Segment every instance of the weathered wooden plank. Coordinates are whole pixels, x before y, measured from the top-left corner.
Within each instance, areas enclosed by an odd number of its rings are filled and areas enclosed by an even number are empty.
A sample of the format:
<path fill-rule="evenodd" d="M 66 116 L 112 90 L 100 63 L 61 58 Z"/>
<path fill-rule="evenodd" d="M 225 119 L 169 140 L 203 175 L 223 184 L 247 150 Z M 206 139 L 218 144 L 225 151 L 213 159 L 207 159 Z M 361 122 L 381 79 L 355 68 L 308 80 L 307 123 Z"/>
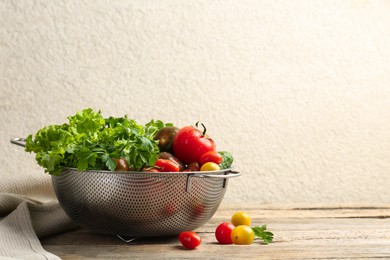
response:
<path fill-rule="evenodd" d="M 50 237 L 41 241 L 45 249 L 59 256 L 63 259 L 110 259 L 114 258 L 125 259 L 195 259 L 199 258 L 216 259 L 228 258 L 243 259 L 369 259 L 379 258 L 390 259 L 390 207 L 386 205 L 363 206 L 355 205 L 329 205 L 325 206 L 309 205 L 275 205 L 264 208 L 260 207 L 255 204 L 240 205 L 240 206 L 228 204 L 221 207 L 210 221 L 196 231 L 202 236 L 202 245 L 195 250 L 189 251 L 180 246 L 176 236 L 159 238 L 142 238 L 128 244 L 125 243 L 115 236 L 100 235 L 81 229 Z M 267 245 L 263 245 L 258 241 L 249 246 L 223 245 L 217 244 L 214 235 L 214 231 L 217 225 L 224 221 L 229 221 L 231 215 L 238 209 L 247 211 L 252 217 L 252 225 L 268 224 L 268 228 L 275 234 L 274 243 Z"/>
<path fill-rule="evenodd" d="M 318 241 L 323 240 L 329 241 L 334 240 L 338 242 L 342 241 L 347 242 L 353 240 L 356 242 L 362 240 L 366 243 L 370 243 L 374 241 L 384 241 L 390 243 L 390 222 L 383 220 L 373 220 L 361 219 L 352 221 L 335 219 L 317 220 L 303 220 L 299 221 L 291 219 L 285 219 L 285 221 L 273 222 L 267 226 L 275 235 L 275 242 L 290 242 L 312 240 Z M 115 236 L 96 234 L 81 229 L 75 231 L 57 235 L 43 240 L 43 244 L 48 245 L 75 245 L 79 244 L 102 245 L 121 245 L 125 244 L 120 239 Z M 157 238 L 147 238 L 136 241 L 130 244 L 168 244 L 176 241 L 176 236 L 171 237 Z M 214 231 L 216 227 L 219 223 L 208 223 L 195 231 L 211 239 L 209 242 L 216 242 L 214 238 Z M 262 225 L 255 221 L 252 225 Z"/>
<path fill-rule="evenodd" d="M 229 259 L 233 258 L 238 259 L 341 259 L 386 258 L 390 257 L 390 251 L 384 244 L 371 244 L 370 247 L 363 247 L 359 244 L 329 246 L 328 244 L 324 245 L 287 245 L 279 243 L 275 243 L 267 246 L 259 245 L 242 246 L 209 244 L 204 243 L 195 250 L 186 250 L 177 244 L 167 244 L 155 246 L 143 245 L 113 246 L 104 246 L 94 247 L 82 245 L 72 246 L 45 246 L 45 249 L 56 254 L 63 259 L 86 259 L 84 258 L 104 259 L 187 259 L 191 258 L 196 259 L 202 258 L 211 259 Z"/>
<path fill-rule="evenodd" d="M 236 210 L 246 210 L 251 216 L 255 216 L 258 218 L 268 218 L 272 219 L 289 217 L 290 218 L 366 218 L 390 218 L 390 204 L 378 204 L 370 205 L 364 204 L 360 205 L 354 204 L 335 204 L 331 205 L 327 204 L 293 204 L 279 205 L 273 204 L 269 205 L 265 205 L 253 203 L 247 203 L 243 209 L 243 205 L 233 204 L 222 204 L 218 211 L 216 212 L 215 216 L 225 216 L 230 217 Z"/>

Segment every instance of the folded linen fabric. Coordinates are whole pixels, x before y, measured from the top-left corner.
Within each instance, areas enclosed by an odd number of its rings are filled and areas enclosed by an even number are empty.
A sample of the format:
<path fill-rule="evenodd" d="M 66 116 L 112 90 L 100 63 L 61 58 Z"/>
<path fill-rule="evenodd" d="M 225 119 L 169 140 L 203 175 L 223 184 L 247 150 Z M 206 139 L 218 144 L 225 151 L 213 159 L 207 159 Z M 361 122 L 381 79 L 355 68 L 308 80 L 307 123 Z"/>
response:
<path fill-rule="evenodd" d="M 58 203 L 51 185 L 50 176 L 43 175 L 39 176 L 27 175 L 22 176 L 4 178 L 0 184 L 0 259 L 59 259 L 57 256 L 44 250 L 39 240 L 41 238 L 62 232 L 77 227 L 66 215 Z"/>

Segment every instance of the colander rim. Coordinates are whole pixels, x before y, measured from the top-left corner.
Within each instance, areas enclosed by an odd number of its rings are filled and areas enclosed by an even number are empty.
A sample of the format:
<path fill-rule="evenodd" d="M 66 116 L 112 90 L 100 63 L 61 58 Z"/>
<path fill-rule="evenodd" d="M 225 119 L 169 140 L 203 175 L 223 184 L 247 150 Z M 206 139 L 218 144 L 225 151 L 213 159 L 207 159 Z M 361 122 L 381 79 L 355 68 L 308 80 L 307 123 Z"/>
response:
<path fill-rule="evenodd" d="M 126 174 L 149 175 L 183 175 L 204 174 L 209 174 L 207 175 L 213 174 L 217 175 L 222 174 L 234 172 L 234 173 L 237 171 L 234 171 L 234 167 L 232 167 L 225 169 L 209 171 L 198 171 L 176 172 L 155 172 L 133 171 L 121 171 L 99 170 L 83 170 L 79 171 L 77 168 L 71 167 L 64 167 L 61 172 L 61 173 L 65 170 L 66 170 L 74 172 L 94 174 L 108 174 L 119 175 Z"/>

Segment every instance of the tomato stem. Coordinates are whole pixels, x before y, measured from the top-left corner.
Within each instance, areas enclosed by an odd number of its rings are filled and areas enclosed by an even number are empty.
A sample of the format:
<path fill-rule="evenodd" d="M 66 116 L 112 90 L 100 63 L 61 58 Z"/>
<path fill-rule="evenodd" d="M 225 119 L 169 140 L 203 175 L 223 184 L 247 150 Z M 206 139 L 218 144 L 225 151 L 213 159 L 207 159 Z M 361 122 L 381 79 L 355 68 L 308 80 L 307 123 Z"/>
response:
<path fill-rule="evenodd" d="M 202 122 L 201 124 L 203 128 L 202 136 L 205 136 L 207 130 L 204 124 Z M 198 129 L 199 120 L 195 125 Z"/>

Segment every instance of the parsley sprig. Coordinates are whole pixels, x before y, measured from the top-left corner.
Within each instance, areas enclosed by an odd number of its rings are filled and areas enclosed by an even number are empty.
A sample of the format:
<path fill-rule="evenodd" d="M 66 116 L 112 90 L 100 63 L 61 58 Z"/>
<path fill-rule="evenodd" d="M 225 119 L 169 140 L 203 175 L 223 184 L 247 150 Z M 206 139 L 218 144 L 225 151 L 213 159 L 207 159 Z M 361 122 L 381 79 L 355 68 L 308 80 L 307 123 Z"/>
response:
<path fill-rule="evenodd" d="M 263 239 L 262 240 L 264 244 L 268 244 L 272 242 L 273 240 L 273 236 L 274 236 L 272 232 L 268 231 L 267 232 L 267 227 L 266 225 L 262 225 L 261 227 L 258 226 L 252 227 L 252 229 L 254 232 L 255 236 L 261 239 Z"/>

